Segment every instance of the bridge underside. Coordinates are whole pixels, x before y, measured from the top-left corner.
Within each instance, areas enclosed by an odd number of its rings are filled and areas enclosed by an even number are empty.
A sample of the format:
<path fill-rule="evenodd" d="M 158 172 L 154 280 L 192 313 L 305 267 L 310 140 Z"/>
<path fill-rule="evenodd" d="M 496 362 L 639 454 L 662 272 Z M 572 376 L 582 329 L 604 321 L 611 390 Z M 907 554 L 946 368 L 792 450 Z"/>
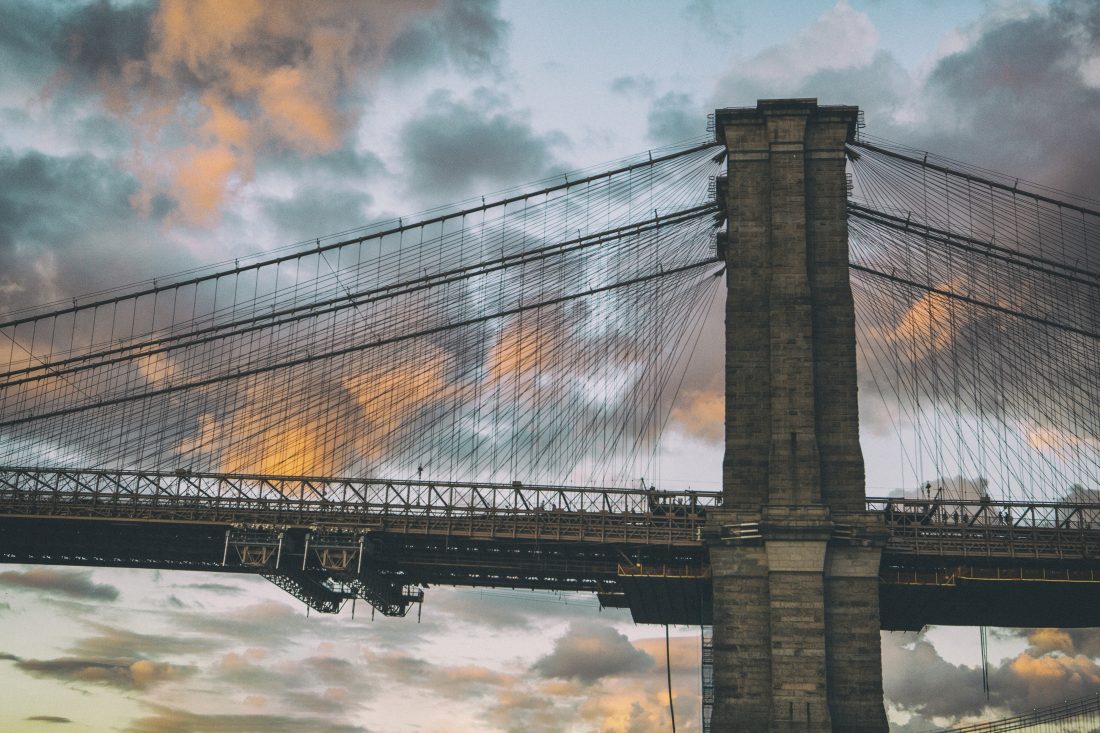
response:
<path fill-rule="evenodd" d="M 1094 627 L 1100 625 L 1100 582 L 1030 581 L 960 581 L 954 587 L 880 584 L 881 629 L 915 631 L 930 625 L 1020 627 Z"/>
<path fill-rule="evenodd" d="M 0 562 L 262 574 L 320 612 L 337 612 L 345 601 L 357 596 L 372 603 L 371 590 L 387 602 L 375 605 L 386 615 L 402 615 L 422 597 L 420 588 L 442 585 L 591 592 L 597 594 L 603 606 L 629 608 L 638 623 L 709 624 L 710 586 L 704 548 L 631 544 L 603 544 L 545 540 L 488 540 L 457 536 L 376 531 L 347 534 L 341 548 L 307 527 L 286 527 L 277 532 L 251 530 L 246 536 L 239 528 L 215 524 L 28 517 L 0 518 Z"/>
<path fill-rule="evenodd" d="M 382 612 L 400 616 L 420 598 L 418 588 L 445 585 L 577 591 L 597 594 L 603 606 L 629 608 L 637 623 L 711 624 L 711 578 L 704 546 L 675 547 L 631 544 L 616 545 L 540 540 L 491 541 L 459 537 L 378 532 L 356 535 L 345 556 L 307 544 L 308 527 L 290 527 L 282 533 L 282 547 L 265 554 L 254 536 L 252 546 L 226 540 L 235 528 L 222 524 L 31 517 L 0 517 L 0 562 L 258 574 L 267 577 L 316 610 L 333 613 L 354 596 L 375 603 Z M 1006 557 L 916 554 L 887 544 L 878 578 L 882 630 L 918 630 L 926 625 L 1047 626 L 1074 627 L 1100 626 L 1100 564 L 1095 559 Z M 365 537 L 362 564 L 356 555 L 359 536 Z"/>

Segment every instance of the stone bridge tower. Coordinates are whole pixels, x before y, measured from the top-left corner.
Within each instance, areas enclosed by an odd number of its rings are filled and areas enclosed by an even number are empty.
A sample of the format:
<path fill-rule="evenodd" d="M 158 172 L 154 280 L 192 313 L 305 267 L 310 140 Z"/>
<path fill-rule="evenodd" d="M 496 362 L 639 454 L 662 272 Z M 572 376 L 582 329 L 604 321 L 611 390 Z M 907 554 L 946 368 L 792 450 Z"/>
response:
<path fill-rule="evenodd" d="M 726 444 L 723 471 L 724 506 L 708 522 L 714 598 L 715 707 L 712 722 L 714 731 L 886 733 L 887 725 L 882 698 L 878 572 L 885 532 L 880 520 L 865 513 L 863 456 L 859 445 L 854 310 L 849 280 L 846 202 L 845 143 L 855 132 L 858 110 L 849 106 L 819 106 L 815 99 L 761 100 L 755 108 L 718 109 L 715 128 L 728 153 L 727 203 Z"/>

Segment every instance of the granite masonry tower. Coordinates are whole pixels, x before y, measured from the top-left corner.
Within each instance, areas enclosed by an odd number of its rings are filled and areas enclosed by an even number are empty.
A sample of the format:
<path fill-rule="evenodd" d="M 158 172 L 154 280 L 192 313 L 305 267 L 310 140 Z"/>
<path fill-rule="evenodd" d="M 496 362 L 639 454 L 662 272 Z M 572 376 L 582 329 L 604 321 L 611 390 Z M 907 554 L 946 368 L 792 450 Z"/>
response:
<path fill-rule="evenodd" d="M 723 470 L 724 504 L 708 521 L 714 596 L 715 705 L 711 729 L 721 733 L 805 732 L 885 733 L 887 729 L 882 694 L 877 575 L 885 532 L 880 519 L 865 513 L 863 457 L 859 446 L 854 309 L 849 279 L 846 205 L 845 142 L 855 133 L 858 109 L 850 106 L 820 106 L 813 99 L 761 100 L 755 108 L 718 109 L 715 130 L 728 151 L 728 176 L 724 187 L 729 221 L 726 248 L 728 294 L 726 318 L 726 444 Z"/>

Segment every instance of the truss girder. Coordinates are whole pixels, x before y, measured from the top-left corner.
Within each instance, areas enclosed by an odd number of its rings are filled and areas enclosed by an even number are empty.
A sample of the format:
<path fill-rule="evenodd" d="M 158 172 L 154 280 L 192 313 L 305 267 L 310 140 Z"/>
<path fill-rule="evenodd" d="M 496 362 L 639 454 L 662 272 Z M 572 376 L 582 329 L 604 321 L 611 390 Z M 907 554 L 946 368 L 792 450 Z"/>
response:
<path fill-rule="evenodd" d="M 263 571 L 261 575 L 283 590 L 297 598 L 318 612 L 333 614 L 338 613 L 346 600 L 352 596 L 346 591 L 329 587 L 323 576 L 292 570 L 281 570 L 277 571 Z"/>
<path fill-rule="evenodd" d="M 520 543 L 530 541 L 615 546 L 702 547 L 699 532 L 705 522 L 707 509 L 719 504 L 719 492 L 659 492 L 625 489 L 258 476 L 21 468 L 0 468 L 0 516 L 69 518 L 266 528 L 268 546 L 277 544 L 276 531 L 292 527 L 307 529 L 314 538 L 314 560 L 304 560 L 328 571 L 347 572 L 350 562 L 360 566 L 358 538 L 364 534 L 417 536 Z M 890 535 L 886 550 L 888 556 L 1086 561 L 1100 557 L 1100 503 L 869 498 L 867 508 L 883 517 Z M 246 563 L 274 567 L 270 553 L 249 552 Z M 264 543 L 252 542 L 241 546 L 258 547 Z"/>
<path fill-rule="evenodd" d="M 890 534 L 886 550 L 889 555 L 933 558 L 1054 561 L 1094 561 L 1100 558 L 1100 504 L 1077 502 L 1007 502 L 987 500 L 931 500 L 868 499 L 868 509 L 883 514 Z"/>
<path fill-rule="evenodd" d="M 707 507 L 716 506 L 720 494 L 700 492 L 656 492 L 643 490 L 460 483 L 406 482 L 316 478 L 12 468 L 0 468 L 0 514 L 15 516 L 45 516 L 306 527 L 469 537 L 483 539 L 520 539 L 633 544 L 696 545 Z"/>

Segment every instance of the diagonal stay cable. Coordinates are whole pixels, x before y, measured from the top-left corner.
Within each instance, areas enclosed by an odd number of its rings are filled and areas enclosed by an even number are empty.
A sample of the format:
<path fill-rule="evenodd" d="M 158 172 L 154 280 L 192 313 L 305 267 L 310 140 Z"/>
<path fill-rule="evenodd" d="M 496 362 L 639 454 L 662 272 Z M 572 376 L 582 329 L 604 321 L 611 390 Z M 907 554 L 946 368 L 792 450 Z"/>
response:
<path fill-rule="evenodd" d="M 496 208 L 635 170 L 696 153 L 717 146 L 717 142 L 708 142 L 693 147 L 579 178 L 532 191 L 490 201 L 483 201 L 480 205 L 412 222 L 362 236 L 339 241 L 308 249 L 184 280 L 171 282 L 109 298 L 74 305 L 44 314 L 37 314 L 0 323 L 0 329 L 13 327 L 47 317 L 53 317 L 96 308 L 148 295 L 153 295 L 181 287 L 208 282 L 231 274 L 235 274 L 296 260 L 303 256 L 321 253 L 373 240 L 378 240 L 405 232 L 455 219 L 462 219 L 491 208 Z"/>
<path fill-rule="evenodd" d="M 0 386 L 8 387 L 40 379 L 44 369 L 50 377 L 130 361 L 136 356 L 145 357 L 290 324 L 305 320 L 434 288 L 471 278 L 585 249 L 668 226 L 682 223 L 709 215 L 718 207 L 714 204 L 705 204 L 640 222 L 488 261 L 352 294 L 291 307 L 269 314 L 128 345 L 24 368 L 0 374 L 0 378 L 16 376 L 21 378 L 6 380 Z"/>
<path fill-rule="evenodd" d="M 861 272 L 951 299 L 963 302 L 1041 325 L 1051 327 L 1061 331 L 1073 333 L 1090 338 L 1100 340 L 1100 332 L 1092 331 L 1075 327 L 1048 319 L 1028 314 L 967 296 L 960 295 L 951 291 L 931 287 L 926 284 L 882 272 L 850 262 L 849 268 Z"/>
<path fill-rule="evenodd" d="M 979 254 L 1030 270 L 1087 285 L 1100 285 L 1100 274 L 1084 268 L 1074 267 L 1049 259 L 1004 247 L 980 239 L 951 232 L 856 204 L 849 202 L 848 213 L 852 216 L 902 232 L 914 234 L 938 243 L 975 254 Z"/>
<path fill-rule="evenodd" d="M 677 274 L 713 264 L 714 258 L 708 259 L 563 296 L 523 305 L 460 321 L 361 344 L 320 354 L 308 356 L 186 383 L 57 410 L 0 422 L 0 427 L 17 425 L 52 417 L 74 414 L 93 409 L 111 406 L 197 388 L 334 358 L 368 349 L 410 340 L 558 304 Z"/>
<path fill-rule="evenodd" d="M 849 142 L 849 146 L 862 148 L 935 171 L 941 173 L 958 177 L 1007 192 L 1027 197 L 1039 201 L 1093 216 L 1100 217 L 1100 211 L 1075 204 L 1040 194 L 1031 192 L 964 171 L 954 169 L 904 154 L 863 141 Z"/>

